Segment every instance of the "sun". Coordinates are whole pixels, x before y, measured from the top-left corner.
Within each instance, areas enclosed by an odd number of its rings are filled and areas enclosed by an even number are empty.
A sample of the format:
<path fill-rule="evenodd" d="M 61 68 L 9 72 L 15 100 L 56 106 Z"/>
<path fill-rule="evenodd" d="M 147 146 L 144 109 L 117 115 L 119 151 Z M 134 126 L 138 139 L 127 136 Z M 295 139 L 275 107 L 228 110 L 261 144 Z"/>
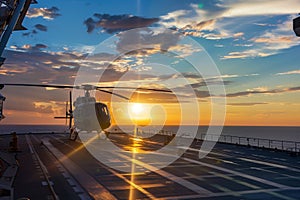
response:
<path fill-rule="evenodd" d="M 139 115 L 143 113 L 144 110 L 145 112 L 145 110 L 144 106 L 140 103 L 133 103 L 130 108 L 131 112 L 136 115 Z"/>
<path fill-rule="evenodd" d="M 151 123 L 150 109 L 149 105 L 140 103 L 131 103 L 128 108 L 129 110 L 129 116 L 132 122 L 137 125 L 141 126 L 145 126 Z"/>

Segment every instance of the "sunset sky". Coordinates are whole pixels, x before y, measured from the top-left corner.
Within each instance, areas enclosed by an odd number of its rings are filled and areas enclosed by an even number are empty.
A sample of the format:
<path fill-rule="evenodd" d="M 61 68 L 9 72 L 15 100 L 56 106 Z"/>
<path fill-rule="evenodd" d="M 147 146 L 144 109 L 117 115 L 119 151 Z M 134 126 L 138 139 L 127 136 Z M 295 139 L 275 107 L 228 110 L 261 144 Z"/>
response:
<path fill-rule="evenodd" d="M 210 1 L 190 0 L 134 0 L 88 1 L 70 0 L 66 1 L 54 0 L 40 0 L 37 4 L 31 5 L 23 24 L 29 30 L 16 32 L 12 34 L 4 55 L 8 59 L 0 69 L 0 83 L 41 83 L 73 85 L 79 77 L 77 72 L 79 68 L 91 68 L 90 77 L 97 73 L 103 73 L 100 86 L 121 86 L 166 88 L 179 92 L 175 94 L 155 93 L 134 93 L 131 100 L 146 103 L 144 113 L 155 123 L 179 124 L 181 119 L 180 105 L 184 104 L 189 114 L 186 118 L 185 125 L 194 120 L 196 113 L 200 118 L 200 124 L 205 125 L 210 122 L 211 100 L 207 85 L 220 85 L 220 77 L 225 85 L 227 99 L 225 125 L 249 125 L 300 126 L 300 38 L 296 37 L 292 29 L 292 20 L 300 11 L 300 0 L 255 0 L 251 1 L 239 0 L 214 0 Z M 54 116 L 63 116 L 65 111 L 65 102 L 68 98 L 68 90 L 52 90 L 41 88 L 5 87 L 1 92 L 6 98 L 4 109 L 5 118 L 0 124 L 61 124 L 65 122 L 53 119 Z M 129 116 L 127 103 L 118 99 L 112 103 L 109 95 L 96 92 L 97 99 L 108 103 L 117 122 L 126 123 Z M 213 73 L 209 78 L 196 73 L 192 65 L 183 59 L 191 55 L 199 59 L 199 66 L 205 68 L 216 66 L 220 73 L 217 77 Z M 143 41 L 137 41 L 133 31 L 129 36 L 128 30 L 136 28 L 149 28 Z M 199 44 L 200 48 L 188 44 L 181 38 L 189 38 Z M 121 56 L 116 56 L 132 46 L 137 50 Z M 106 45 L 106 51 L 102 51 L 103 41 L 108 40 L 113 47 Z M 191 87 L 195 94 L 195 98 L 187 91 Z M 113 59 L 104 73 L 102 68 Z M 130 92 L 118 91 L 124 95 L 131 95 Z M 199 111 L 195 111 L 195 100 L 198 104 Z M 221 98 L 222 94 L 216 94 L 214 98 Z M 207 59 L 201 56 L 211 57 L 211 63 Z M 97 84 L 92 77 L 90 83 Z M 147 49 L 148 45 L 155 48 Z M 178 95 L 181 99 L 179 103 Z"/>

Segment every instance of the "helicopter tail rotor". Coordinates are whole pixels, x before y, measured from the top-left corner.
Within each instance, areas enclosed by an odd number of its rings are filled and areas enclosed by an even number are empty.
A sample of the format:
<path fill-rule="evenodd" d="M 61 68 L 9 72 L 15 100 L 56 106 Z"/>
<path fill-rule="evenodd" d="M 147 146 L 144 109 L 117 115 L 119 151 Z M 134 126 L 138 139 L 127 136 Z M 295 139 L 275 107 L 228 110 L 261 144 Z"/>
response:
<path fill-rule="evenodd" d="M 66 127 L 67 126 L 68 112 L 68 101 L 66 101 L 66 110 L 65 115 L 66 113 L 65 117 L 66 119 L 65 122 Z"/>
<path fill-rule="evenodd" d="M 68 113 L 69 117 L 69 129 L 71 129 L 72 125 L 73 117 L 73 113 L 72 98 L 72 93 L 70 90 L 69 94 L 69 98 L 70 108 Z"/>
<path fill-rule="evenodd" d="M 53 117 L 56 119 L 66 119 L 66 123 L 65 123 L 67 126 L 68 122 L 68 118 L 69 120 L 69 129 L 71 129 L 73 121 L 73 113 L 72 98 L 72 93 L 70 90 L 69 95 L 69 101 L 66 101 L 66 115 L 63 117 Z"/>

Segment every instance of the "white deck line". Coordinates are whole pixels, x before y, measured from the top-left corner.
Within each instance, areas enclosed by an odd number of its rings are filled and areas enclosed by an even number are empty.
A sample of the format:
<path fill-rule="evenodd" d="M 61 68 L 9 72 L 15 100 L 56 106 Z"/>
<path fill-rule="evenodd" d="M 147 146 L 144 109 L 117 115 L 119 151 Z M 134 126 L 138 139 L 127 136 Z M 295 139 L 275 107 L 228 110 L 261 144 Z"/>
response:
<path fill-rule="evenodd" d="M 296 172 L 300 172 L 300 170 L 295 168 L 290 167 L 282 165 L 269 162 L 266 162 L 252 159 L 246 158 L 237 158 L 244 161 L 255 163 L 258 164 L 260 164 L 268 166 L 280 168 Z"/>
<path fill-rule="evenodd" d="M 266 165 L 267 166 L 280 168 L 296 172 L 299 172 L 300 174 L 300 170 L 296 168 L 291 167 L 279 164 L 273 163 L 268 161 L 268 162 L 256 160 L 242 157 L 234 157 L 229 155 L 218 153 L 210 152 L 210 154 L 215 155 L 221 156 L 229 158 L 233 158 L 241 160 L 258 164 Z M 188 148 L 188 150 L 195 151 L 195 152 L 199 152 L 201 150 L 193 148 Z M 254 155 L 256 155 L 255 153 Z"/>
<path fill-rule="evenodd" d="M 162 176 L 165 178 L 177 183 L 199 194 L 201 194 L 205 196 L 212 194 L 213 193 L 195 184 L 180 177 L 176 176 L 172 174 L 162 170 L 156 167 L 143 162 L 124 155 L 122 154 L 118 154 L 118 156 L 122 157 L 138 165 Z"/>
<path fill-rule="evenodd" d="M 264 193 L 271 194 L 271 196 L 273 192 L 278 192 L 283 191 L 288 189 L 281 189 L 277 188 L 275 189 L 266 189 L 252 190 L 236 191 L 230 192 L 226 192 L 214 193 L 206 197 L 217 197 L 235 195 L 251 194 L 260 193 Z M 164 200 L 170 200 L 177 199 L 175 200 L 186 199 L 197 199 L 205 197 L 203 195 L 185 195 L 183 196 L 172 196 L 161 198 Z M 293 188 L 290 190 L 300 190 L 300 187 L 295 187 L 297 188 Z M 296 200 L 297 199 L 289 198 L 290 199 Z"/>
<path fill-rule="evenodd" d="M 116 200 L 116 198 L 99 183 L 91 176 L 88 174 L 67 157 L 57 149 L 47 140 L 46 139 L 42 139 L 42 140 L 44 144 L 49 150 L 61 163 L 72 175 L 81 185 L 94 199 L 99 200 Z"/>
<path fill-rule="evenodd" d="M 98 164 L 102 167 L 109 171 L 116 176 L 120 178 L 129 184 L 129 187 L 133 187 L 138 190 L 142 193 L 144 194 L 151 199 L 157 199 L 156 197 L 139 185 L 130 180 L 120 173 L 119 173 L 112 169 L 102 164 Z M 72 149 L 74 149 L 75 148 L 70 145 L 65 143 L 62 143 Z M 61 140 L 52 136 L 52 138 L 60 142 L 62 142 Z"/>
<path fill-rule="evenodd" d="M 268 185 L 279 188 L 283 189 L 288 188 L 293 188 L 291 187 L 277 183 L 267 180 L 257 177 L 250 175 L 235 171 L 221 167 L 217 166 L 202 162 L 187 158 L 181 158 L 189 162 L 196 163 L 200 165 L 215 169 L 221 171 L 233 174 L 239 176 L 256 181 Z"/>

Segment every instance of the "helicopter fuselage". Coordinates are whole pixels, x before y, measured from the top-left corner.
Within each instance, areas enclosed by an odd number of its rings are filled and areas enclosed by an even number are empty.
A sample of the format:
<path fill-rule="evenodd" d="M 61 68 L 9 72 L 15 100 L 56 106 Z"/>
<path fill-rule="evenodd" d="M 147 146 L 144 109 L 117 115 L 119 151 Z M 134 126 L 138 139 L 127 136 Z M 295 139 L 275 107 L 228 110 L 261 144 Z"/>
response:
<path fill-rule="evenodd" d="M 108 108 L 106 104 L 100 102 L 96 102 L 96 99 L 93 97 L 88 97 L 84 96 L 86 97 L 78 97 L 74 103 L 75 108 L 73 113 L 74 117 L 74 125 L 77 129 L 85 131 L 95 131 L 95 130 L 99 132 L 103 130 L 108 128 L 111 124 L 111 119 Z"/>

